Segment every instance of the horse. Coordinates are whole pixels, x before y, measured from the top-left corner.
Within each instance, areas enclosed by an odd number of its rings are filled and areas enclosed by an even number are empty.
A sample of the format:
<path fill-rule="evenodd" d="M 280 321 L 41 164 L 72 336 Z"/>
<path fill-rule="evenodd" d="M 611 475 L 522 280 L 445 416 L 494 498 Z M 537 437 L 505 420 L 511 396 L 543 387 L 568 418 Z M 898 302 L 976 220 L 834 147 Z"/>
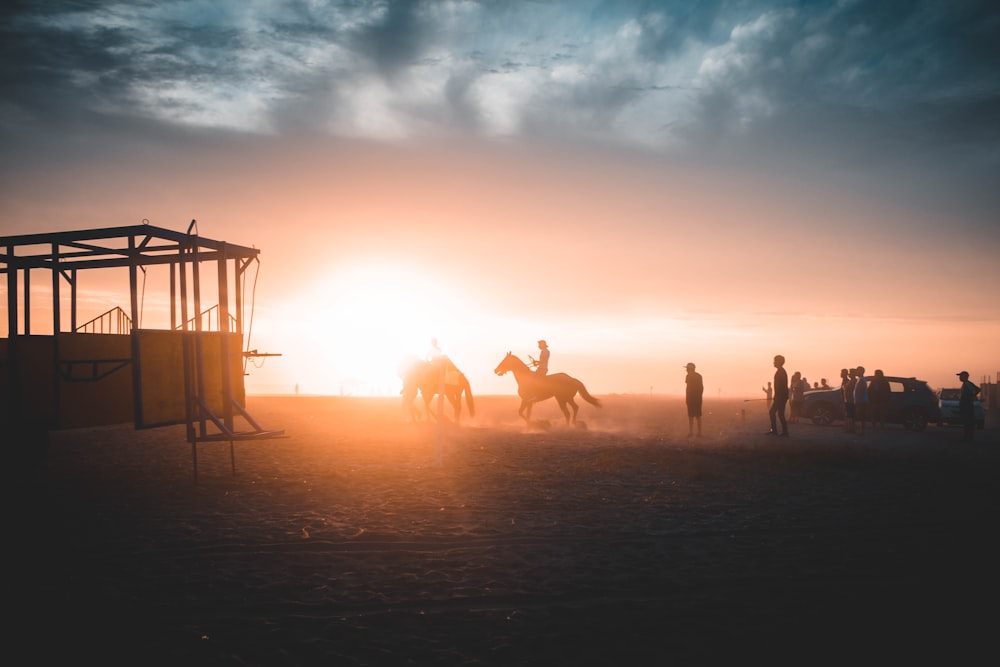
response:
<path fill-rule="evenodd" d="M 404 409 L 408 411 L 411 421 L 420 421 L 420 414 L 414 403 L 418 392 L 423 396 L 426 414 L 437 416 L 436 411 L 431 409 L 431 402 L 441 387 L 443 373 L 444 390 L 443 394 L 452 405 L 454 412 L 454 422 L 459 423 L 462 411 L 462 397 L 464 393 L 470 416 L 475 416 L 475 406 L 470 384 L 467 378 L 448 357 L 444 356 L 435 361 L 429 361 L 414 359 L 401 365 L 400 374 L 403 380 L 402 396 Z"/>
<path fill-rule="evenodd" d="M 582 382 L 564 373 L 538 376 L 519 358 L 508 352 L 494 371 L 496 375 L 501 376 L 511 371 L 518 385 L 518 395 L 522 398 L 518 413 L 529 425 L 533 404 L 554 397 L 565 417 L 567 425 L 576 424 L 578 406 L 573 399 L 578 393 L 587 402 L 597 407 L 601 407 L 601 401 L 589 393 Z M 572 417 L 568 409 L 572 407 Z"/>

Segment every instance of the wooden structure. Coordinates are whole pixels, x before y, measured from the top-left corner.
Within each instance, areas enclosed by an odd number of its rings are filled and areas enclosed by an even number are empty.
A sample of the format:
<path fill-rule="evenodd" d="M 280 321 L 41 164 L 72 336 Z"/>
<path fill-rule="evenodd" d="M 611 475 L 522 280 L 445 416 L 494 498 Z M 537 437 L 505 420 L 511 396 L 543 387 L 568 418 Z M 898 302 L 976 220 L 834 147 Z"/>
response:
<path fill-rule="evenodd" d="M 185 233 L 145 224 L 121 227 L 0 237 L 0 275 L 6 276 L 7 339 L 0 339 L 0 397 L 4 432 L 22 434 L 132 421 L 138 429 L 185 423 L 197 480 L 197 442 L 229 441 L 234 472 L 233 441 L 282 436 L 282 431 L 266 431 L 245 411 L 244 359 L 250 356 L 277 356 L 243 351 L 244 325 L 243 280 L 248 267 L 258 260 L 259 250 L 198 236 L 194 219 Z M 78 325 L 78 277 L 84 271 L 115 268 L 128 270 L 130 303 L 127 310 L 117 307 Z M 146 267 L 157 265 L 169 266 L 169 329 L 141 329 L 141 299 L 145 294 Z M 43 271 L 51 284 L 51 335 L 32 334 L 32 274 Z M 203 309 L 202 285 L 211 281 L 217 288 L 215 304 Z M 201 266 L 214 263 L 214 279 L 203 280 Z"/>

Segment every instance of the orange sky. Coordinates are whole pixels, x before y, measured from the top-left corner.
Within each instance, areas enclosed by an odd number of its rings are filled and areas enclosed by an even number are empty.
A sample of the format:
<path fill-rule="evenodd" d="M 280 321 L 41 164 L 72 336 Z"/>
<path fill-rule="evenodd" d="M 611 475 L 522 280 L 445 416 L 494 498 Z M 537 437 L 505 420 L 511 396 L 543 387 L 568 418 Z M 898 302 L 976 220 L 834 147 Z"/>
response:
<path fill-rule="evenodd" d="M 203 236 L 262 249 L 249 347 L 275 354 L 245 377 L 250 393 L 397 393 L 399 359 L 425 350 L 432 336 L 468 375 L 476 394 L 514 393 L 513 379 L 491 373 L 507 350 L 526 358 L 545 337 L 552 349 L 551 369 L 576 375 L 595 393 L 681 393 L 686 362 L 696 362 L 710 395 L 760 397 L 777 352 L 809 380 L 835 379 L 844 365 L 924 378 L 936 387 L 954 385 L 960 369 L 978 379 L 1000 373 L 1000 189 L 1000 144 L 995 101 L 1000 90 L 1000 52 L 989 28 L 996 14 L 984 3 L 792 3 L 761 0 L 734 3 L 584 2 L 245 2 L 84 4 L 55 0 L 12 5 L 1 21 L 9 58 L 0 69 L 0 236 L 150 223 L 182 232 L 194 218 Z M 87 275 L 80 281 L 82 320 L 128 302 L 124 281 Z M 166 276 L 151 269 L 142 305 L 142 326 L 166 326 Z"/>
<path fill-rule="evenodd" d="M 421 150 L 347 143 L 290 146 L 262 140 L 219 150 L 156 153 L 135 173 L 127 160 L 113 160 L 84 174 L 72 168 L 50 172 L 44 182 L 24 180 L 23 209 L 17 199 L 4 202 L 4 219 L 30 220 L 36 232 L 132 224 L 146 217 L 154 224 L 182 231 L 194 217 L 203 236 L 262 248 L 249 347 L 283 355 L 251 364 L 245 386 L 255 393 L 334 393 L 396 395 L 398 362 L 407 354 L 422 354 L 435 336 L 480 394 L 514 393 L 514 380 L 491 372 L 506 352 L 537 355 L 536 339 L 546 338 L 552 349 L 551 371 L 573 374 L 596 393 L 682 393 L 685 362 L 696 362 L 710 395 L 756 398 L 773 372 L 771 357 L 779 352 L 810 381 L 835 380 L 846 364 L 926 379 L 935 387 L 954 385 L 957 370 L 969 370 L 974 379 L 1000 371 L 1000 321 L 997 296 L 998 268 L 983 263 L 962 269 L 970 243 L 947 233 L 945 221 L 907 207 L 775 175 L 710 172 L 650 158 L 635 160 L 611 152 L 482 147 L 473 143 Z M 81 279 L 81 320 L 127 302 L 124 278 L 105 279 L 93 274 Z M 143 309 L 143 326 L 165 326 L 166 278 L 150 270 Z M 983 289 L 956 289 L 955 278 L 964 275 Z M 44 315 L 34 314 L 34 330 L 44 328 Z"/>

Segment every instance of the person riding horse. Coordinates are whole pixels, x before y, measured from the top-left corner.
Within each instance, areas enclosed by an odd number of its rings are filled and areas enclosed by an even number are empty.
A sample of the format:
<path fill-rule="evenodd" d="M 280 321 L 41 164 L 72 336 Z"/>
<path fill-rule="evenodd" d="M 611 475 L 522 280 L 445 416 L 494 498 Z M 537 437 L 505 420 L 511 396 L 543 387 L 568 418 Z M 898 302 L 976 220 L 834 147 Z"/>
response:
<path fill-rule="evenodd" d="M 403 360 L 398 370 L 403 382 L 402 394 L 404 407 L 408 411 L 411 421 L 419 421 L 420 415 L 414 404 L 415 399 L 418 393 L 422 395 L 425 403 L 425 411 L 428 417 L 436 417 L 436 413 L 431 409 L 431 399 L 440 392 L 453 406 L 455 423 L 460 421 L 462 410 L 462 395 L 465 395 L 470 416 L 475 416 L 474 400 L 468 379 L 447 356 L 443 354 L 432 360 L 424 360 L 411 357 Z"/>
<path fill-rule="evenodd" d="M 518 413 L 529 425 L 533 404 L 551 398 L 556 399 L 568 425 L 575 422 L 579 407 L 573 399 L 578 394 L 587 402 L 597 407 L 601 407 L 600 400 L 591 395 L 581 381 L 564 373 L 558 373 L 538 377 L 523 360 L 509 352 L 495 369 L 495 374 L 502 376 L 508 372 L 512 372 L 518 385 L 518 394 L 522 400 Z"/>
<path fill-rule="evenodd" d="M 536 341 L 541 352 L 538 361 L 529 355 L 529 359 L 534 369 L 534 373 L 539 376 L 543 376 L 547 375 L 550 355 L 550 351 L 546 341 L 544 339 Z"/>

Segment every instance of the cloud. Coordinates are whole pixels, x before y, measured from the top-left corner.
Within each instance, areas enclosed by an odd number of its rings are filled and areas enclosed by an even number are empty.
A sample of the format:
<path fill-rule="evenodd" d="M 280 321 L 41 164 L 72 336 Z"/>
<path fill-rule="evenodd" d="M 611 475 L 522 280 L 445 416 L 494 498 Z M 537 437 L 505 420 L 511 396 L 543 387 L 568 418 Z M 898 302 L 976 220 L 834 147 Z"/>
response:
<path fill-rule="evenodd" d="M 1000 20 L 989 2 L 959 0 L 953 3 L 863 0 L 825 3 L 745 2 L 508 2 L 442 1 L 249 3 L 233 0 L 162 3 L 66 2 L 7 4 L 0 15 L 0 88 L 0 135 L 10 147 L 28 143 L 29 137 L 111 135 L 157 124 L 180 131 L 269 134 L 326 134 L 388 141 L 470 136 L 586 143 L 690 160 L 851 172 L 860 168 L 905 174 L 904 192 L 926 197 L 926 184 L 944 180 L 958 186 L 969 209 L 984 215 L 998 202 L 984 175 L 1000 166 L 1000 56 L 995 40 Z"/>

